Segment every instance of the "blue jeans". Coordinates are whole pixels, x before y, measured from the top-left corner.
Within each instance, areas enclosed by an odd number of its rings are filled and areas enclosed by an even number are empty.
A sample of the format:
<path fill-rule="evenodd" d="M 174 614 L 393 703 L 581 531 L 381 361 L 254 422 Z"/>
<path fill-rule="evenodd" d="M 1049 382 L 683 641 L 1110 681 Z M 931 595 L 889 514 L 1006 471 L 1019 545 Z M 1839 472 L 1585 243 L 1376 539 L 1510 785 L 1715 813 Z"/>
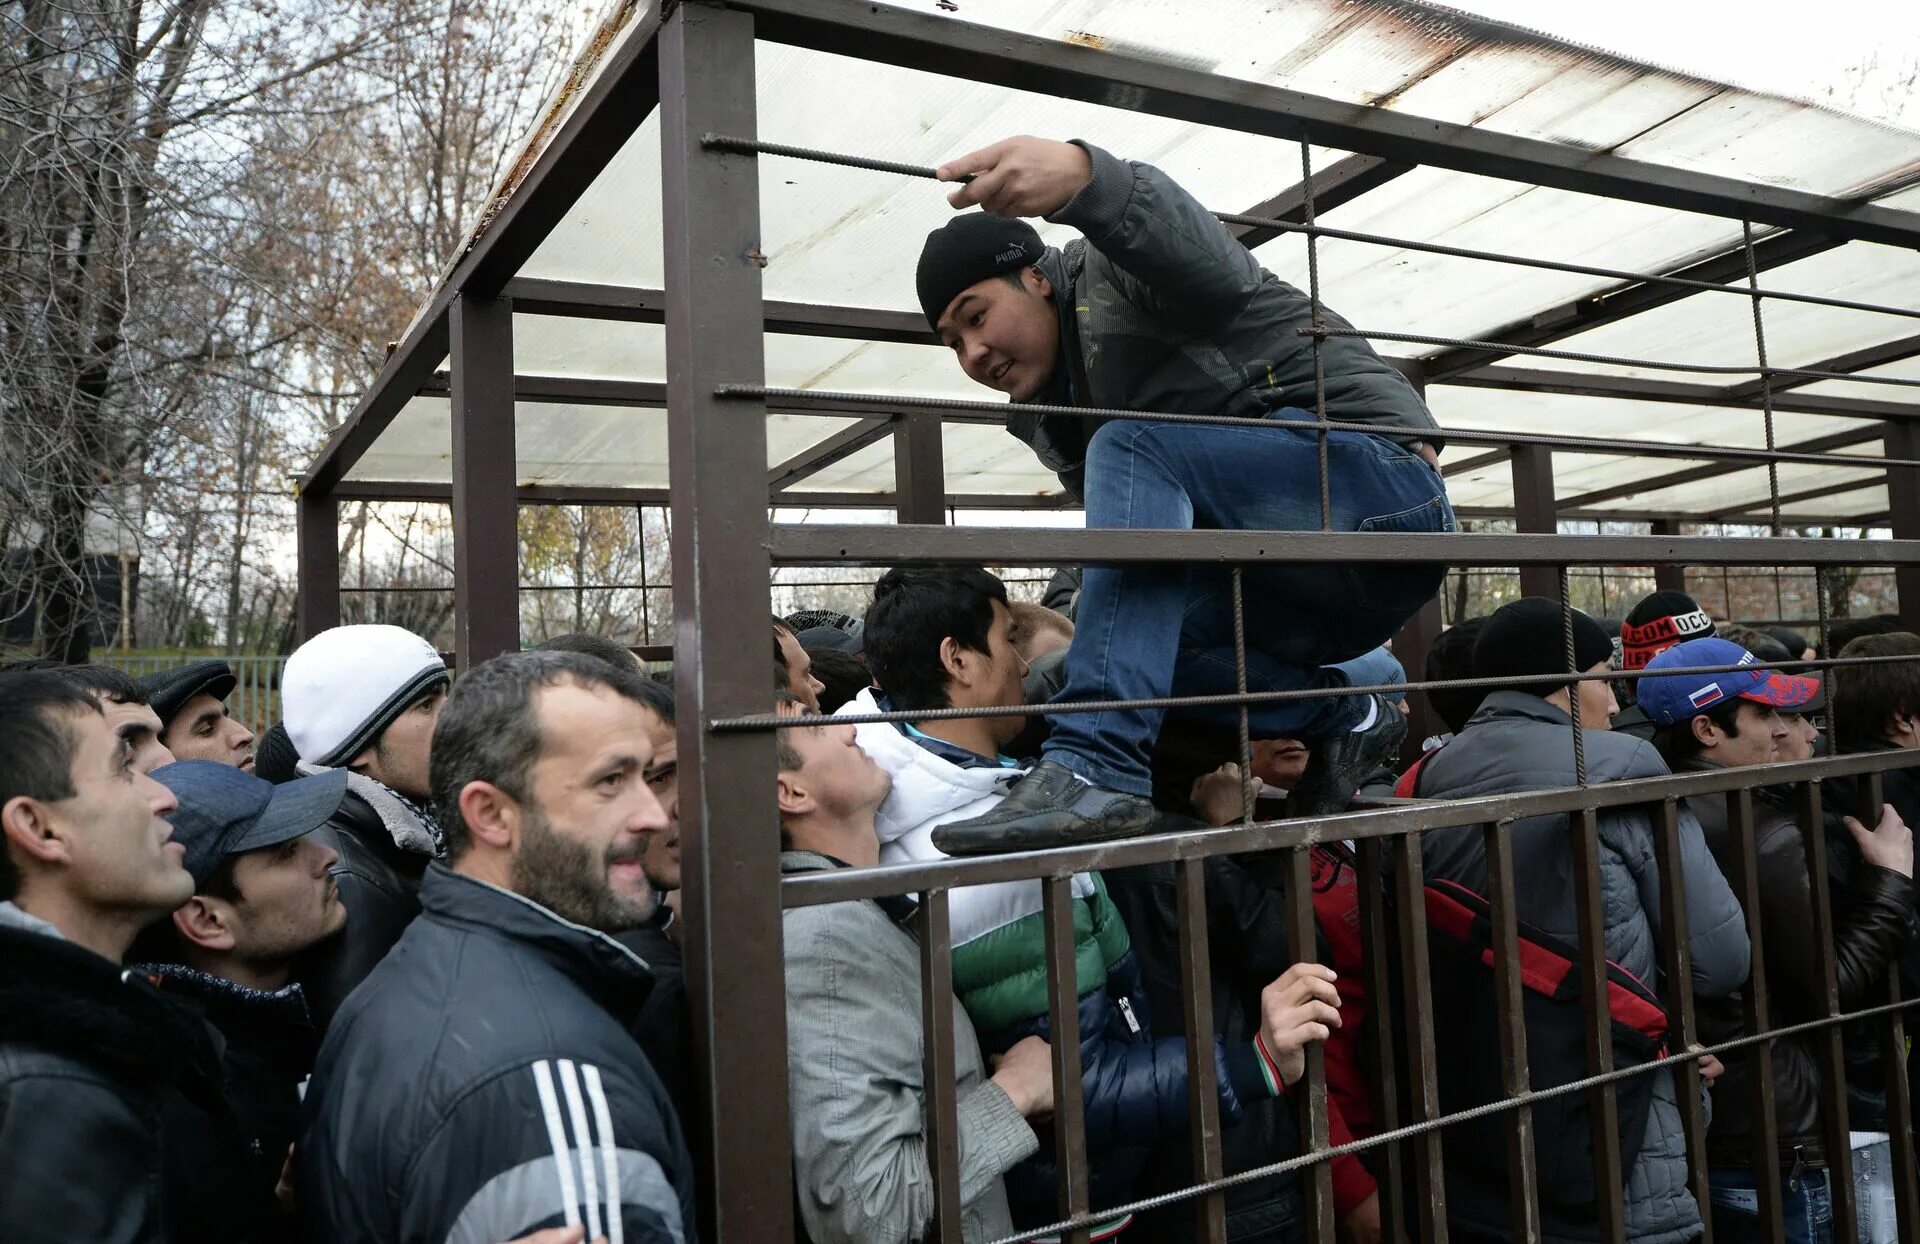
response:
<path fill-rule="evenodd" d="M 1090 441 L 1086 466 L 1086 520 L 1088 528 L 1320 530 L 1318 437 L 1307 430 L 1116 421 L 1100 427 Z M 1234 693 L 1235 687 L 1231 577 L 1222 565 L 1086 566 L 1063 688 L 1055 703 Z M 1440 586 L 1445 567 L 1431 563 L 1357 565 L 1257 564 L 1246 567 L 1243 585 L 1249 691 L 1331 688 L 1348 685 L 1344 672 L 1326 667 L 1360 656 L 1391 638 Z M 1440 532 L 1454 529 L 1440 474 L 1415 453 L 1379 436 L 1336 431 L 1328 436 L 1332 529 L 1345 532 Z M 1150 792 L 1149 757 L 1163 717 L 1159 710 L 1106 710 L 1055 717 L 1044 756 L 1109 789 L 1145 796 Z M 1366 705 L 1353 697 L 1325 697 L 1252 706 L 1249 720 L 1256 737 L 1320 738 L 1350 729 L 1364 717 Z M 1237 723 L 1237 709 L 1209 710 L 1228 729 Z M 1290 408 L 1277 417 L 1311 418 Z"/>
<path fill-rule="evenodd" d="M 1893 1244 L 1898 1237 L 1894 1201 L 1894 1180 L 1890 1140 L 1882 1140 L 1853 1150 L 1852 1161 L 1857 1244 Z"/>
<path fill-rule="evenodd" d="M 1762 1240 L 1755 1175 L 1750 1169 L 1709 1171 L 1712 1225 L 1716 1244 L 1744 1244 Z M 1782 1205 L 1785 1241 L 1789 1244 L 1833 1244 L 1832 1214 L 1827 1171 L 1803 1168 L 1796 1177 L 1783 1176 Z"/>

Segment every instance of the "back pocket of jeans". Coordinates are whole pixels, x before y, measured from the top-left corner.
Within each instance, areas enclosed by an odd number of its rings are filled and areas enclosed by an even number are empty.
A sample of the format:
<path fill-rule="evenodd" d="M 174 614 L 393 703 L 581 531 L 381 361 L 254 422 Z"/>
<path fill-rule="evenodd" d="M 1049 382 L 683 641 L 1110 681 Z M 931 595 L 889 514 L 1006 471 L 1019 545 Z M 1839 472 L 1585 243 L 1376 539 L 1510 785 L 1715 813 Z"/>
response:
<path fill-rule="evenodd" d="M 1391 616 L 1385 624 L 1391 628 L 1387 635 L 1438 591 L 1447 568 L 1443 562 L 1406 561 L 1348 563 L 1343 572 L 1351 599 L 1356 608 Z M 1430 533 L 1454 531 L 1453 517 L 1445 496 L 1438 496 L 1400 512 L 1361 520 L 1357 530 L 1362 533 Z"/>

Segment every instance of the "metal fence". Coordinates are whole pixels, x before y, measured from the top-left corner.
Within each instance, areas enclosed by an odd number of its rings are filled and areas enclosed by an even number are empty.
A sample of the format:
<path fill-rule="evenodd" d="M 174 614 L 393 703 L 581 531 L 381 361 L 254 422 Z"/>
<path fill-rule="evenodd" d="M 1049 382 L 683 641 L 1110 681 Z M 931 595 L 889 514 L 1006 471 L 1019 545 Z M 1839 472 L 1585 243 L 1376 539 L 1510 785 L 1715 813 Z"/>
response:
<path fill-rule="evenodd" d="M 1842 1024 L 1874 1025 L 1883 1052 L 1901 1239 L 1920 1239 L 1902 997 L 1891 972 L 1876 1003 L 1846 1015 L 1839 1007 L 1822 822 L 1823 780 L 1856 779 L 1861 814 L 1877 820 L 1881 771 L 1909 766 L 1920 753 L 1879 753 L 1603 784 L 1588 782 L 1578 710 L 1573 711 L 1574 786 L 1494 797 L 1410 803 L 1309 820 L 1262 821 L 1250 798 L 1236 827 L 1043 852 L 781 878 L 774 836 L 774 731 L 796 723 L 765 712 L 770 567 L 974 563 L 1214 566 L 1238 581 L 1243 565 L 1436 563 L 1458 568 L 1517 568 L 1523 592 L 1567 600 L 1569 567 L 1784 567 L 1813 572 L 1823 671 L 1836 669 L 1823 569 L 1890 565 L 1909 627 L 1920 620 L 1920 421 L 1880 402 L 1893 540 L 1557 534 L 1551 459 L 1557 452 L 1671 457 L 1769 468 L 1768 529 L 1782 527 L 1777 463 L 1828 460 L 1774 444 L 1774 389 L 1831 378 L 1913 388 L 1919 381 L 1769 365 L 1763 308 L 1777 298 L 1912 318 L 1913 308 L 1871 307 L 1760 287 L 1752 220 L 1919 247 L 1920 231 L 1882 211 L 1323 101 L 1162 63 L 1100 57 L 1005 31 L 977 32 L 894 9 L 821 0 L 739 0 L 725 8 L 691 0 L 654 11 L 649 36 L 661 122 L 674 598 L 688 985 L 704 1067 L 705 1190 L 721 1240 L 759 1243 L 793 1238 L 790 1129 L 785 1044 L 781 923 L 783 908 L 919 893 L 927 1154 L 938 1192 L 928 1240 L 962 1239 L 948 904 L 955 887 L 1031 878 L 1041 883 L 1050 984 L 1059 1223 L 1014 1237 L 1084 1240 L 1091 1224 L 1075 991 L 1071 880 L 1076 873 L 1171 861 L 1176 873 L 1193 1186 L 1150 1202 L 1191 1201 L 1200 1240 L 1225 1241 L 1225 1190 L 1289 1168 L 1302 1172 L 1312 1240 L 1335 1240 L 1329 1161 L 1344 1152 L 1376 1154 L 1389 1228 L 1425 1241 L 1448 1239 L 1447 1129 L 1486 1116 L 1505 1122 L 1514 1239 L 1541 1238 L 1534 1108 L 1569 1093 L 1590 1097 L 1597 1186 L 1624 1188 L 1616 1096 L 1629 1077 L 1673 1075 L 1683 1107 L 1690 1185 L 1703 1210 L 1710 1201 L 1698 1059 L 1743 1051 L 1752 1059 L 1761 1152 L 1777 1138 L 1769 1043 L 1795 1035 L 1818 1041 L 1836 1239 L 1855 1234 Z M 1005 405 L 857 393 L 802 393 L 765 386 L 759 180 L 764 159 L 819 160 L 889 176 L 930 177 L 931 169 L 757 140 L 755 37 L 1300 141 L 1302 211 L 1286 218 L 1222 215 L 1223 221 L 1305 236 L 1314 318 L 1302 332 L 1317 356 L 1329 338 L 1352 335 L 1447 349 L 1751 378 L 1766 449 L 1507 430 L 1441 428 L 1449 442 L 1509 454 L 1516 484 L 1515 533 L 1374 534 L 1333 531 L 1324 467 L 1319 532 L 1006 529 L 940 527 L 939 422 L 1005 420 Z M 1266 1168 L 1225 1175 L 1215 1083 L 1204 860 L 1225 854 L 1278 853 L 1294 954 L 1316 953 L 1308 851 L 1332 838 L 1356 842 L 1366 969 L 1382 1130 L 1349 1146 L 1330 1146 L 1324 1065 L 1316 1048 L 1292 1093 L 1304 1151 Z M 1498 341 L 1465 341 L 1333 327 L 1323 316 L 1316 244 L 1324 237 L 1603 276 L 1656 290 L 1752 302 L 1757 364 L 1740 366 L 1605 357 Z M 1743 251 L 1715 278 L 1606 270 L 1319 227 L 1308 142 L 1728 217 L 1743 224 Z M 478 244 L 421 321 L 429 364 L 451 340 L 458 538 L 479 563 L 513 531 L 510 271 Z M 1484 834 L 1504 1099 L 1442 1114 L 1423 892 L 1422 835 L 1468 826 Z M 1568 1083 L 1536 1085 L 1528 1070 L 1510 827 L 1548 813 L 1569 817 L 1587 1074 Z M 900 422 L 899 525 L 784 525 L 767 521 L 768 405 L 883 414 Z M 1630 1069 L 1613 1065 L 1600 868 L 1600 814 L 1624 807 L 1650 811 L 1660 872 L 1661 994 L 1672 1023 L 1666 1056 Z M 1727 798 L 1736 847 L 1728 881 L 1745 909 L 1754 966 L 1742 999 L 1747 1036 L 1707 1050 L 1698 1045 L 1680 864 L 1681 800 Z M 1808 853 L 1824 1016 L 1790 1027 L 1771 1027 L 1752 833 L 1754 789 L 1792 788 Z M 507 559 L 456 586 L 462 652 L 503 651 L 516 580 Z M 328 465 L 302 499 L 303 572 L 338 578 L 332 493 L 340 468 Z M 1247 693 L 1244 644 L 1236 635 L 1237 695 L 1150 701 L 1159 706 L 1239 705 L 1242 772 L 1251 770 L 1246 706 L 1304 693 Z M 596 108 L 636 110 L 624 79 L 579 103 L 571 153 L 625 140 L 592 128 Z M 1781 1239 L 1781 1170 L 1764 1160 L 1757 1169 L 1762 1235 Z M 1228 425 L 1250 422 L 1169 412 L 1044 408 L 1047 415 Z M 302 609 L 309 629 L 338 615 L 337 587 L 306 580 Z M 1413 670 L 1439 623 L 1436 601 L 1404 631 L 1403 661 Z M 1309 419 L 1265 420 L 1326 437 L 1350 426 L 1328 418 L 1323 382 Z M 1625 1240 L 1623 1198 L 1599 1196 L 1597 1239 Z M 1106 705 L 1055 705 L 1013 713 L 1093 711 Z"/>

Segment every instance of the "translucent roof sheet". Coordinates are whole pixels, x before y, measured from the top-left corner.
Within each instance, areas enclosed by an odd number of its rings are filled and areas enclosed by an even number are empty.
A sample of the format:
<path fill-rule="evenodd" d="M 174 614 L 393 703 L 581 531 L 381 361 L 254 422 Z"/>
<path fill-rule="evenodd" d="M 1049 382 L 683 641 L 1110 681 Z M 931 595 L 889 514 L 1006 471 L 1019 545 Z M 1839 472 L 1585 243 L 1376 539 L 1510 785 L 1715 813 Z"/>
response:
<path fill-rule="evenodd" d="M 1920 211 L 1920 136 L 1804 103 L 1734 88 L 1409 0 L 1294 0 L 1273 6 L 1198 0 L 998 0 L 952 17 L 1331 98 L 1736 179 Z M 755 53 L 761 138 L 930 166 L 1016 132 L 1077 136 L 1165 169 L 1212 208 L 1241 212 L 1300 181 L 1297 144 L 783 46 L 761 44 Z M 1740 222 L 1423 166 L 1321 214 L 1322 223 L 1353 231 L 1626 270 L 1662 272 L 1738 247 Z M 912 274 L 923 236 L 951 216 L 940 187 L 912 178 L 767 156 L 759 164 L 765 297 L 805 303 L 915 311 Z M 1328 239 L 1318 245 L 1325 301 L 1359 329 L 1464 339 L 1489 337 L 1615 287 L 1614 280 Z M 522 268 L 520 276 L 649 289 L 663 285 L 659 114 L 648 117 Z M 1760 447 L 1766 443 L 1759 411 L 1439 386 L 1428 397 L 1445 426 Z M 517 407 L 518 471 L 523 483 L 658 487 L 666 483 L 664 416 L 653 409 L 523 402 Z M 778 387 L 982 399 L 939 347 L 770 334 L 765 340 L 767 382 Z M 1558 350 L 1744 368 L 1756 360 L 1751 303 L 1733 295 L 1701 295 L 1552 342 Z M 1710 514 L 1766 500 L 1767 472 L 1754 467 L 1675 487 L 1660 481 L 1699 460 L 1560 451 L 1554 465 L 1560 498 L 1638 488 L 1587 508 Z M 664 332 L 656 325 L 516 315 L 515 366 L 522 376 L 658 382 L 665 379 Z M 1920 289 L 1920 253 L 1858 241 L 1762 274 L 1763 286 L 1855 300 L 1913 304 Z M 1764 312 L 1771 362 L 1796 367 L 1920 333 L 1920 320 L 1769 301 Z M 949 494 L 1052 498 L 1058 486 L 1026 449 L 995 426 L 948 424 L 943 438 Z M 351 480 L 448 480 L 448 402 L 425 396 L 412 400 L 348 474 Z M 885 439 L 808 476 L 802 491 L 885 494 L 893 488 L 893 447 Z M 1507 362 L 1549 372 L 1637 377 L 1727 387 L 1750 378 L 1525 357 Z M 847 426 L 849 420 L 775 415 L 769 425 L 769 464 L 784 461 Z M 1449 489 L 1460 506 L 1511 506 L 1510 472 L 1503 463 L 1450 476 Z M 1788 495 L 1873 476 L 1873 467 L 1842 461 L 1781 466 L 1780 487 Z M 1256 248 L 1260 262 L 1295 285 L 1307 284 L 1306 242 L 1286 233 Z M 1844 381 L 1797 386 L 1798 394 L 1920 404 L 1920 391 Z M 1787 515 L 1858 514 L 1884 505 L 1884 487 L 1788 504 Z M 1847 418 L 1781 413 L 1774 429 L 1780 446 L 1859 427 Z M 583 92 L 578 77 L 516 167 L 522 170 Z M 1920 379 L 1920 357 L 1863 372 Z M 1381 342 L 1387 356 L 1432 356 L 1436 347 Z M 1315 148 L 1312 166 L 1323 175 L 1347 153 Z M 1036 221 L 1047 241 L 1066 242 L 1073 231 Z M 610 43 L 633 35 L 628 4 Z M 1461 443 L 1446 462 L 1486 449 Z M 1844 452 L 1871 456 L 1877 441 Z"/>

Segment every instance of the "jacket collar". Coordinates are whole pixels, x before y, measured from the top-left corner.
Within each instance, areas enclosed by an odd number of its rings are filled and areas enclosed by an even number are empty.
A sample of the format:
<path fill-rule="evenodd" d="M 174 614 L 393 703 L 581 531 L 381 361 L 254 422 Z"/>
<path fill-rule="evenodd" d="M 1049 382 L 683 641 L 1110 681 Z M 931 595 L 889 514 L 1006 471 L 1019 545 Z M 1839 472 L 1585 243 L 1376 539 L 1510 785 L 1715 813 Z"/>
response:
<path fill-rule="evenodd" d="M 218 1048 L 206 1024 L 196 1013 L 160 995 L 145 977 L 70 941 L 9 925 L 0 928 L 0 1045 L 13 1043 L 40 1048 L 122 1077 L 139 1086 L 170 1082 L 215 1109 L 225 1110 Z"/>
<path fill-rule="evenodd" d="M 835 857 L 817 851 L 783 851 L 780 862 L 783 875 L 826 871 L 851 868 L 850 864 Z M 870 900 L 896 924 L 904 927 L 918 909 L 917 895 L 885 895 Z"/>
<path fill-rule="evenodd" d="M 630 1016 L 643 1003 L 652 986 L 651 970 L 645 960 L 607 934 L 570 922 L 528 897 L 457 872 L 437 860 L 427 867 L 418 893 L 423 912 L 448 923 L 517 943 L 575 981 L 615 1015 Z"/>
<path fill-rule="evenodd" d="M 1529 720 L 1570 727 L 1572 719 L 1568 713 L 1540 697 L 1524 691 L 1512 690 L 1499 690 L 1489 694 L 1469 722 L 1469 728 L 1497 720 Z"/>

